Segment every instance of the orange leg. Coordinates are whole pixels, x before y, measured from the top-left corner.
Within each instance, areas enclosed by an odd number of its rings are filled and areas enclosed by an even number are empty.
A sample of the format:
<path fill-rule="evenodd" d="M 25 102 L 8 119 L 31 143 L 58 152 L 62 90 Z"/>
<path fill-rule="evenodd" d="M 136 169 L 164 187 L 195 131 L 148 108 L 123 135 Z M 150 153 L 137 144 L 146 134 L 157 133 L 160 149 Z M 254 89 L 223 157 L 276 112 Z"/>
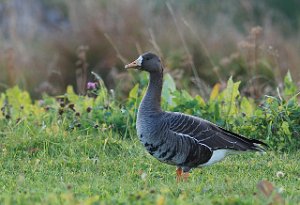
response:
<path fill-rule="evenodd" d="M 177 174 L 176 181 L 178 184 L 180 182 L 182 178 L 182 174 L 183 172 L 181 167 L 178 167 L 176 170 L 176 176 Z"/>

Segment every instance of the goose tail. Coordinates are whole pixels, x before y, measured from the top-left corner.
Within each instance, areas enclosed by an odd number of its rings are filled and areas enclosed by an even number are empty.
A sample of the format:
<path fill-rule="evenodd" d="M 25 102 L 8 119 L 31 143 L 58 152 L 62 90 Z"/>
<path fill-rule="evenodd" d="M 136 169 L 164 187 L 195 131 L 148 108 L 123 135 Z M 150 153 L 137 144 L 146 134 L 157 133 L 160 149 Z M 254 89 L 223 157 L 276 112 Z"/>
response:
<path fill-rule="evenodd" d="M 257 151 L 263 153 L 265 153 L 269 147 L 269 145 L 259 140 L 255 139 L 249 139 L 241 135 L 231 132 L 220 127 L 218 127 L 222 130 L 223 134 L 232 139 L 234 139 L 238 142 L 237 143 L 241 149 L 240 151 Z"/>

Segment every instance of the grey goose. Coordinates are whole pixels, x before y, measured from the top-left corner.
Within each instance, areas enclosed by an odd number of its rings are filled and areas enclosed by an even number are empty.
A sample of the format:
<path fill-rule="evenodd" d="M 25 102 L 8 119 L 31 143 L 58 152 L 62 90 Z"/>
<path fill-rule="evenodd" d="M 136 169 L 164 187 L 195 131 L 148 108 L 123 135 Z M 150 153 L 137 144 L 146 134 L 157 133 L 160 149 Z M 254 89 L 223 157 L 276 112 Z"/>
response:
<path fill-rule="evenodd" d="M 125 66 L 126 69 L 133 68 L 150 73 L 150 80 L 145 94 L 139 106 L 137 115 L 136 128 L 138 136 L 141 142 L 152 156 L 162 162 L 177 166 L 177 181 L 181 180 L 182 176 L 186 180 L 191 169 L 213 164 L 221 160 L 231 153 L 241 151 L 258 151 L 263 152 L 268 145 L 256 139 L 248 139 L 240 135 L 224 129 L 206 120 L 186 114 L 175 112 L 166 112 L 161 109 L 161 96 L 163 81 L 163 67 L 159 57 L 153 53 L 147 52 L 138 57 L 135 61 Z"/>

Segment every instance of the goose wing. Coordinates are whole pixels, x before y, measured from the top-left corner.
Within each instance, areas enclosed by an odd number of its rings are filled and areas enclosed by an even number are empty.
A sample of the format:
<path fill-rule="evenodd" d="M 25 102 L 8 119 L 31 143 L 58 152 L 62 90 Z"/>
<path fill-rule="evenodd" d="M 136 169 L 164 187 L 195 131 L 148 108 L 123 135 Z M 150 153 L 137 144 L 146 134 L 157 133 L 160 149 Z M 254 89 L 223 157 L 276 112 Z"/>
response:
<path fill-rule="evenodd" d="M 264 151 L 264 146 L 268 146 L 266 144 L 260 141 L 253 139 L 248 139 L 242 136 L 226 130 L 208 121 L 192 116 L 181 113 L 172 113 L 168 112 L 170 113 L 166 113 L 166 118 L 169 124 L 169 129 L 174 132 L 180 134 L 187 135 L 195 139 L 200 143 L 206 145 L 213 150 L 223 149 L 227 149 L 239 151 L 245 151 L 249 150 L 258 151 Z"/>

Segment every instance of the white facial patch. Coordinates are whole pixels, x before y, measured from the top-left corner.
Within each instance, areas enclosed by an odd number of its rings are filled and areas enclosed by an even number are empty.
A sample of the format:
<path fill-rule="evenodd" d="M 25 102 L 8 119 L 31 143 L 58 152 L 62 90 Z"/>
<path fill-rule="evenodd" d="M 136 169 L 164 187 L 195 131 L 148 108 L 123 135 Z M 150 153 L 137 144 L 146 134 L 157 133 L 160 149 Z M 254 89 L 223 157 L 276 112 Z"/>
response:
<path fill-rule="evenodd" d="M 140 66 L 142 65 L 143 57 L 141 56 L 140 55 L 138 59 L 136 59 L 136 62 L 139 67 Z"/>

